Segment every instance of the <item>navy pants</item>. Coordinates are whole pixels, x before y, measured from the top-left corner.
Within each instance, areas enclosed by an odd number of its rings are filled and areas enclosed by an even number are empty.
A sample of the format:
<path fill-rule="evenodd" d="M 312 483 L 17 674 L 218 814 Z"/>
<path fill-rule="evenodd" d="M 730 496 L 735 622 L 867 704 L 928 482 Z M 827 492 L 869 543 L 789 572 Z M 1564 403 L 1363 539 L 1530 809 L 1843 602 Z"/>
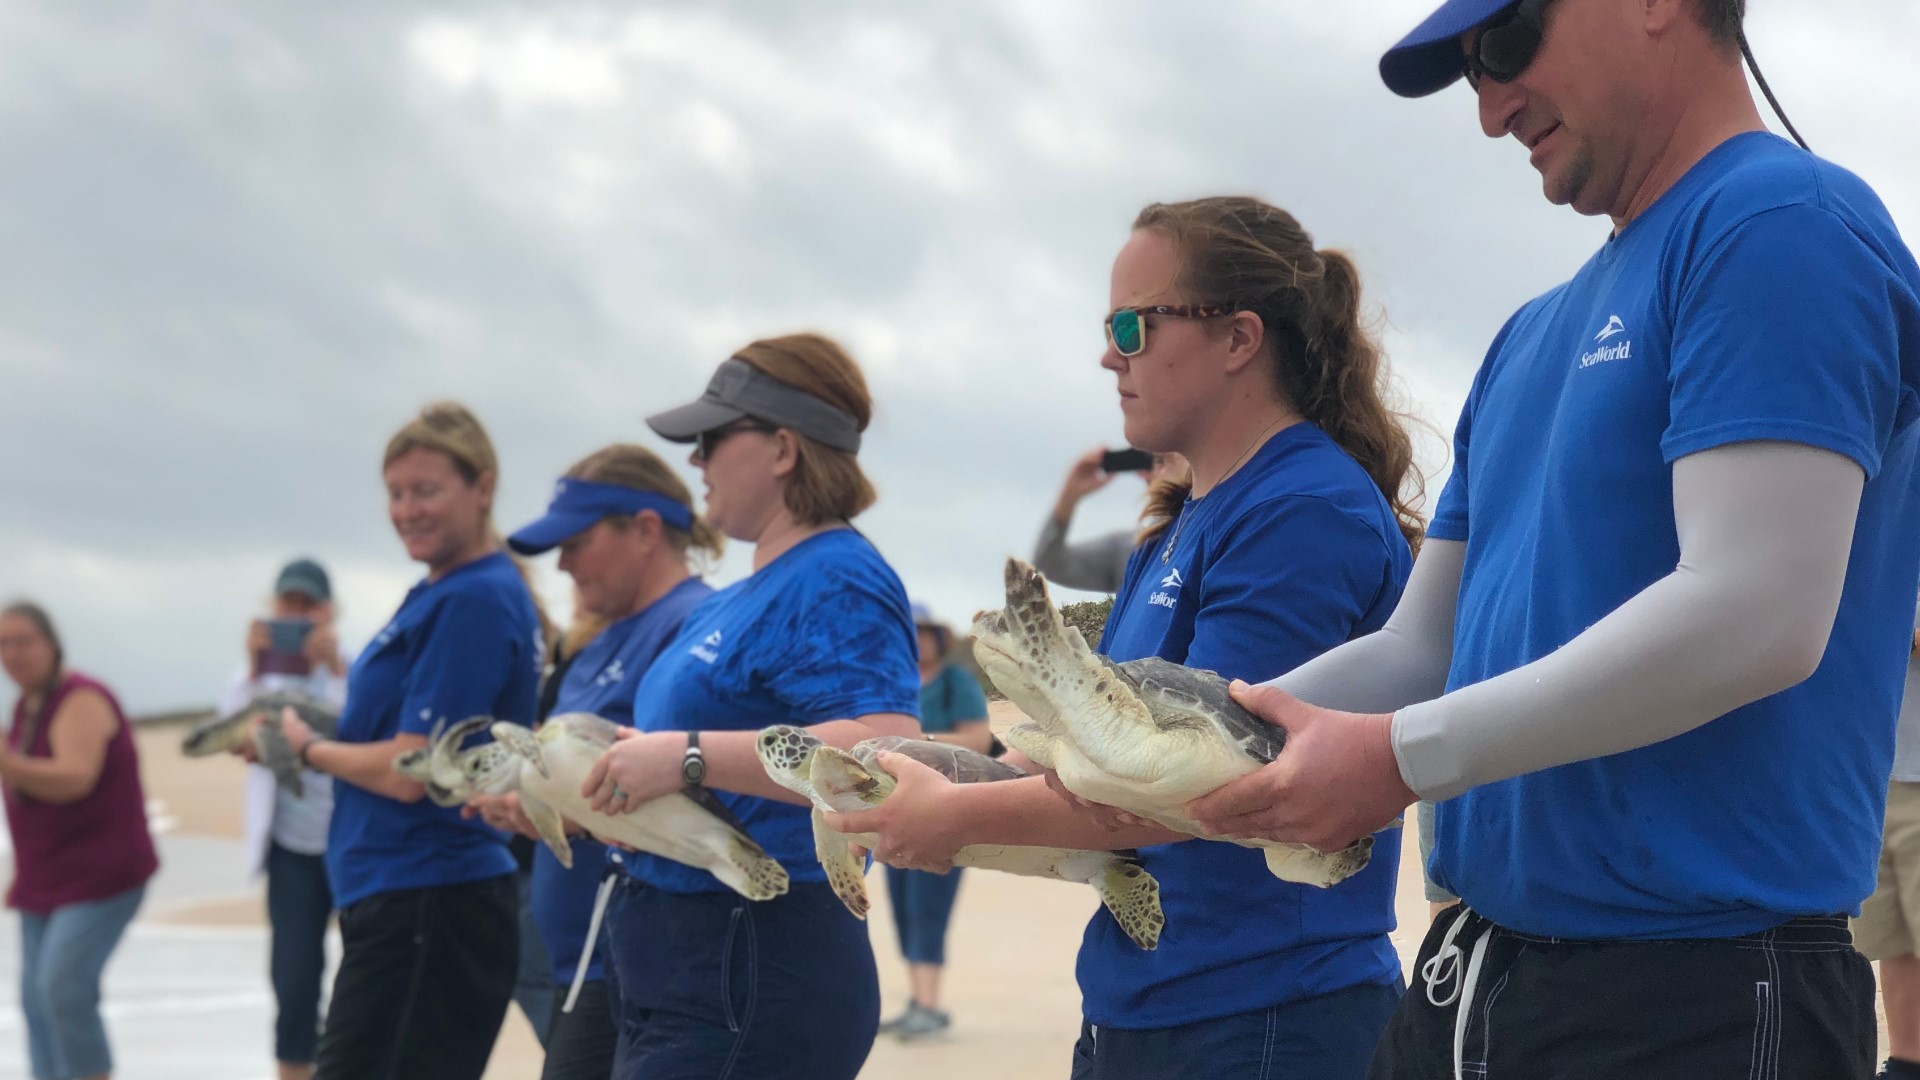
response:
<path fill-rule="evenodd" d="M 606 939 L 619 996 L 617 1080 L 854 1080 L 868 1055 L 878 1028 L 879 983 L 865 925 L 851 916 L 825 883 L 794 883 L 786 895 L 758 903 L 728 892 L 677 895 L 624 876 L 615 888 L 607 916 Z"/>
<path fill-rule="evenodd" d="M 1400 988 L 1370 983 L 1266 1009 L 1170 1028 L 1135 1030 L 1100 1027 L 1085 1023 L 1073 1054 L 1072 1080 L 1361 1080 L 1366 1076 L 1370 1057 L 1401 996 Z"/>
<path fill-rule="evenodd" d="M 903 956 L 909 963 L 943 965 L 945 958 L 945 939 L 962 873 L 960 867 L 943 874 L 887 867 L 887 878 L 894 922 Z"/>
<path fill-rule="evenodd" d="M 275 1060 L 291 1064 L 309 1064 L 314 1062 L 320 1027 L 320 1007 L 325 964 L 325 935 L 333 904 L 324 856 L 301 854 L 272 843 L 266 858 L 267 890 L 266 901 L 270 929 L 270 977 L 276 1000 Z"/>

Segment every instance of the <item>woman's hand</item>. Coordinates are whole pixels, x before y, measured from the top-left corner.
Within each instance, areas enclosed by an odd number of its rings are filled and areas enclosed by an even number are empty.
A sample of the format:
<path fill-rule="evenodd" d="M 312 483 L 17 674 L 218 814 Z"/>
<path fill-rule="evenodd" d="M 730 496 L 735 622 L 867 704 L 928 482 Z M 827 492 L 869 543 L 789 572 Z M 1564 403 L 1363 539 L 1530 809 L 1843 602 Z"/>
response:
<path fill-rule="evenodd" d="M 317 623 L 307 637 L 303 650 L 304 656 L 317 670 L 324 669 L 331 672 L 337 677 L 344 674 L 344 665 L 341 658 L 338 637 L 330 622 L 322 621 Z"/>
<path fill-rule="evenodd" d="M 591 801 L 592 810 L 608 814 L 631 813 L 646 802 L 679 791 L 684 784 L 681 767 L 686 745 L 686 733 L 677 731 L 642 732 L 624 727 L 616 731 L 616 743 L 603 753 L 581 786 L 580 794 Z"/>
<path fill-rule="evenodd" d="M 877 809 L 850 813 L 825 813 L 826 825 L 846 834 L 878 834 L 874 857 L 888 865 L 943 874 L 951 869 L 953 856 L 966 844 L 964 825 L 952 806 L 954 786 L 945 776 L 910 757 L 893 753 L 882 753 L 875 763 L 896 778 L 896 788 Z"/>
<path fill-rule="evenodd" d="M 250 621 L 245 644 L 250 678 L 257 678 L 259 674 L 259 664 L 261 656 L 269 650 L 271 645 L 270 631 L 265 620 L 255 619 Z"/>
<path fill-rule="evenodd" d="M 1105 487 L 1113 478 L 1101 469 L 1101 461 L 1105 451 L 1103 447 L 1095 447 L 1077 458 L 1070 468 L 1056 502 L 1054 517 L 1063 525 L 1069 521 L 1078 502 L 1088 495 Z"/>
<path fill-rule="evenodd" d="M 465 820 L 477 816 L 496 829 L 538 840 L 543 839 L 522 808 L 518 793 L 510 792 L 502 795 L 477 795 L 470 797 L 461 810 L 461 815 Z"/>
<path fill-rule="evenodd" d="M 284 737 L 296 760 L 304 763 L 304 754 L 307 746 L 316 740 L 317 736 L 313 730 L 299 715 L 296 710 L 289 706 L 284 708 L 279 723 Z M 267 722 L 267 718 L 263 716 L 259 722 Z"/>

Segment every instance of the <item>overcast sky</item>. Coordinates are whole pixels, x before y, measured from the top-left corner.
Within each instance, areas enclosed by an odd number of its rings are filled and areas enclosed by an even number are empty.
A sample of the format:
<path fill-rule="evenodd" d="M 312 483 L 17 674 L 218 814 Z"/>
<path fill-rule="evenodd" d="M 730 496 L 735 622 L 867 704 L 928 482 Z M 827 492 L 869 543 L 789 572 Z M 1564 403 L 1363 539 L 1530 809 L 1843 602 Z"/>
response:
<path fill-rule="evenodd" d="M 886 3 L 461 4 L 252 2 L 0 5 L 0 597 L 31 596 L 51 607 L 77 665 L 104 677 L 136 712 L 209 702 L 238 663 L 246 621 L 261 609 L 280 562 L 310 552 L 333 569 L 350 645 L 377 631 L 419 573 L 390 532 L 378 470 L 384 440 L 428 399 L 464 400 L 490 427 L 504 459 L 498 518 L 508 530 L 540 512 L 554 476 L 612 440 L 636 440 L 685 458 L 643 429 L 642 415 L 692 397 L 730 350 L 757 337 L 810 328 L 840 337 L 866 368 L 878 405 L 862 456 L 882 499 L 861 521 L 916 595 L 957 621 L 997 599 L 1003 557 L 1026 553 L 1072 456 L 1120 436 L 1111 376 L 1098 368 L 1110 261 L 1144 202 L 1223 193 L 1256 194 L 1293 210 L 1322 245 L 1356 253 L 1409 403 L 1448 432 L 1485 344 L 1514 307 L 1570 275 L 1604 238 L 1606 224 L 1545 204 L 1523 148 L 1481 137 L 1467 90 L 1406 103 L 1380 87 L 1374 63 L 1434 0 Z M 1909 231 L 1920 225 L 1920 146 L 1912 136 L 1920 9 L 1906 0 L 1753 0 L 1749 37 L 1791 117 L 1817 150 L 1868 178 Z M 1078 529 L 1116 528 L 1137 512 L 1140 485 L 1128 479 L 1088 502 Z M 547 559 L 542 589 L 564 607 L 567 583 Z M 1438 494 L 1445 445 L 1430 442 L 1424 459 Z M 731 582 L 746 569 L 740 552 L 716 576 Z"/>

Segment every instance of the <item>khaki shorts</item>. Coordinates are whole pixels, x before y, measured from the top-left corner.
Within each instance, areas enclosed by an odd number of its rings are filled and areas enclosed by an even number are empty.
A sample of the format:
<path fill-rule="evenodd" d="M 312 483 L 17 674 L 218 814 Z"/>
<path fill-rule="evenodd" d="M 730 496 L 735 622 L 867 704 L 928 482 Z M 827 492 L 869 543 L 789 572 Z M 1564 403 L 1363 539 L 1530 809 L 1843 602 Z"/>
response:
<path fill-rule="evenodd" d="M 1850 923 L 1856 947 L 1872 961 L 1920 953 L 1920 782 L 1892 781 L 1890 785 L 1876 891 L 1864 902 L 1861 915 Z"/>

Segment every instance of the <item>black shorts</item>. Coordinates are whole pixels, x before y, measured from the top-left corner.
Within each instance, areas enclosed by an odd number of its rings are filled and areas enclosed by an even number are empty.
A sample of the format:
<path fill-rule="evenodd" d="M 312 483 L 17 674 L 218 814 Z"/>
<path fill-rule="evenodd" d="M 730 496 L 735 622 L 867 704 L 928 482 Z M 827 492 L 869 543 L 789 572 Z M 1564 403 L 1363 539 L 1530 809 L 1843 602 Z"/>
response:
<path fill-rule="evenodd" d="M 483 1074 L 511 996 L 518 963 L 517 893 L 513 874 L 476 882 L 379 894 L 357 902 L 339 912 L 343 951 L 316 1060 L 316 1080 L 477 1080 Z"/>
<path fill-rule="evenodd" d="M 1744 937 L 1655 941 L 1572 941 L 1538 938 L 1502 928 L 1463 908 L 1442 911 L 1425 937 L 1408 991 L 1377 1047 L 1368 1080 L 1452 1080 L 1457 1075 L 1490 1080 L 1858 1080 L 1872 1076 L 1876 1049 L 1875 984 L 1870 965 L 1853 947 L 1845 917 L 1802 918 Z"/>

